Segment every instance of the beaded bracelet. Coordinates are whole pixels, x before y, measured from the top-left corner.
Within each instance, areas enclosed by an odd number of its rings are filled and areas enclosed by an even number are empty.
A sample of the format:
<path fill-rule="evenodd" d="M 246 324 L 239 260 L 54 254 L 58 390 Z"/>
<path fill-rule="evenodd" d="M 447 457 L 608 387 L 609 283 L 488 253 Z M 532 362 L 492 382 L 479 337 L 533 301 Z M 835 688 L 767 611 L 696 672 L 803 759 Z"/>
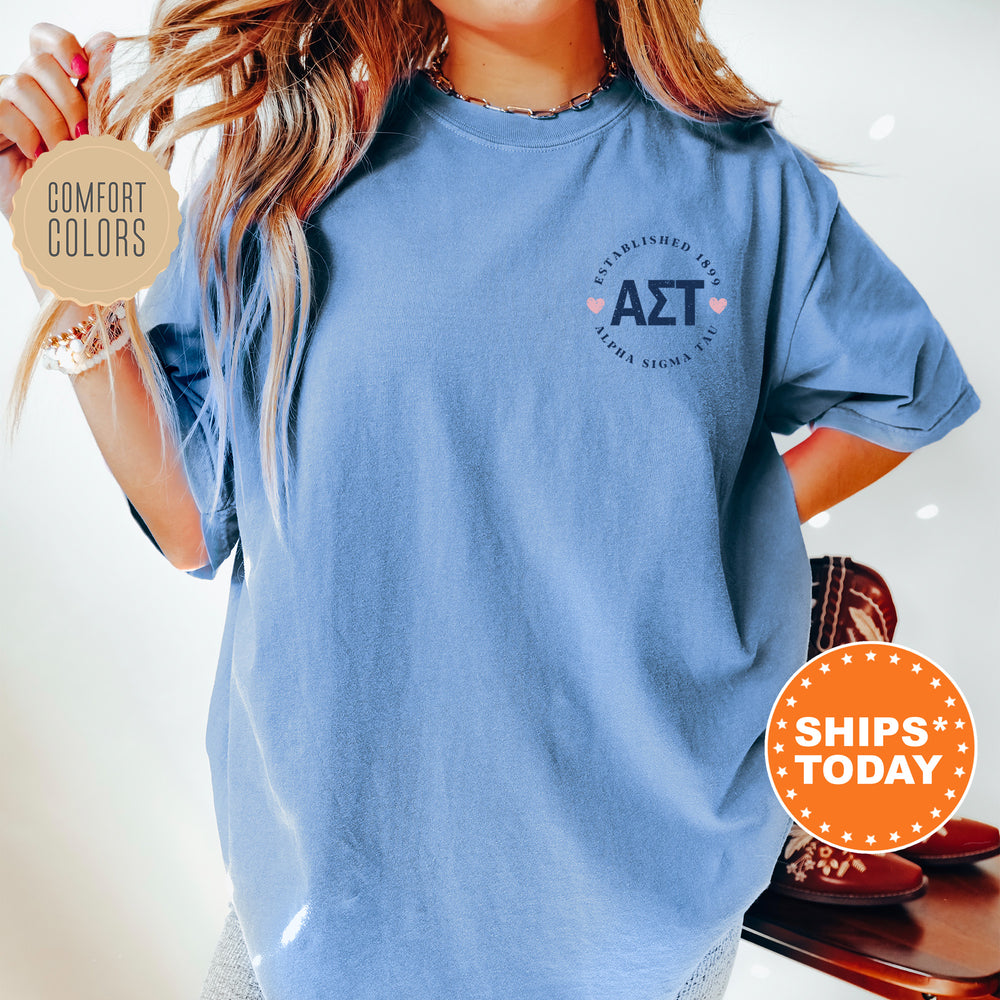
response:
<path fill-rule="evenodd" d="M 122 322 L 126 315 L 124 303 L 119 301 L 106 318 L 109 346 L 106 350 L 97 337 L 89 347 L 84 342 L 96 324 L 96 316 L 92 313 L 82 322 L 73 326 L 70 330 L 51 336 L 41 352 L 42 365 L 49 370 L 59 370 L 71 375 L 76 375 L 101 363 L 131 340 L 129 333 Z"/>

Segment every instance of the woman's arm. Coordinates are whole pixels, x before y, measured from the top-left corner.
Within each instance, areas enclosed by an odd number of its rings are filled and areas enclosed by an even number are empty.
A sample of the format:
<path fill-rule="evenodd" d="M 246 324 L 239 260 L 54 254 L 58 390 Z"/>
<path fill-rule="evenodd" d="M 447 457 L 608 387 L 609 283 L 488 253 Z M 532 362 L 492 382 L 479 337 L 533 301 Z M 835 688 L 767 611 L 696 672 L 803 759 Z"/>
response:
<path fill-rule="evenodd" d="M 160 424 L 130 347 L 115 352 L 94 368 L 70 377 L 82 410 L 109 469 L 142 518 L 166 558 L 180 570 L 198 569 L 209 562 L 200 522 L 201 514 L 189 487 L 179 451 L 168 435 L 166 455 L 161 455 Z M 83 47 L 73 34 L 55 25 L 44 23 L 33 26 L 30 37 L 31 55 L 0 85 L 0 215 L 11 218 L 13 197 L 26 171 L 41 152 L 87 131 L 89 90 L 109 57 L 115 38 L 106 32 L 93 36 Z M 57 329 L 68 329 L 85 318 L 89 310 L 68 301 L 63 307 Z M 106 366 L 113 367 L 116 391 L 117 417 L 112 409 Z M 40 303 L 46 295 L 31 274 L 24 272 Z"/>
<path fill-rule="evenodd" d="M 899 465 L 910 453 L 893 451 L 853 435 L 830 428 L 820 428 L 783 455 L 792 483 L 800 521 L 803 522 L 863 489 Z"/>
<path fill-rule="evenodd" d="M 109 469 L 146 524 L 164 555 L 176 568 L 187 571 L 206 565 L 209 561 L 203 538 L 199 510 L 189 487 L 177 447 L 167 435 L 167 465 L 161 468 L 160 424 L 142 380 L 142 376 L 130 347 L 126 346 L 95 367 L 70 377 L 80 406 Z M 117 419 L 112 409 L 105 365 L 113 366 L 116 391 Z M 78 320 L 70 317 L 69 324 Z"/>

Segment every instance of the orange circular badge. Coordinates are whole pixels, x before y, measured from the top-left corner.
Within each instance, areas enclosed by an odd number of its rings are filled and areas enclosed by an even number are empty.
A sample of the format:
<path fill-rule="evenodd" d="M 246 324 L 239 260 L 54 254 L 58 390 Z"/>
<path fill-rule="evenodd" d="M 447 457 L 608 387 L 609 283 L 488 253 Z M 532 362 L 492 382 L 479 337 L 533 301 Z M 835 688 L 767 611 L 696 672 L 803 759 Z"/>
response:
<path fill-rule="evenodd" d="M 766 764 L 771 783 L 785 810 L 804 830 L 829 845 L 859 853 L 895 851 L 923 840 L 954 815 L 970 784 L 975 766 L 976 740 L 972 716 L 964 696 L 948 673 L 926 656 L 906 647 L 884 642 L 861 642 L 838 646 L 807 662 L 785 685 L 771 710 L 766 730 Z"/>

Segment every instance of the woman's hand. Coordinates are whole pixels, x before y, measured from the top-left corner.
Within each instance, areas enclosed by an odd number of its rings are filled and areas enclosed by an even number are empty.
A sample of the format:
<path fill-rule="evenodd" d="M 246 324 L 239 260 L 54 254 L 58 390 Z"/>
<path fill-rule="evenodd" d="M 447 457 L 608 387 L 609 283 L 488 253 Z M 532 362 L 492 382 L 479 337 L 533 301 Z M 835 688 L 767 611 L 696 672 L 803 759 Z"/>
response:
<path fill-rule="evenodd" d="M 10 219 L 13 197 L 25 172 L 44 151 L 53 149 L 59 141 L 78 137 L 88 131 L 88 99 L 93 83 L 109 57 L 116 37 L 106 32 L 96 34 L 83 46 L 71 33 L 53 24 L 39 23 L 29 33 L 30 54 L 14 73 L 0 78 L 0 212 Z"/>
<path fill-rule="evenodd" d="M 901 463 L 909 453 L 893 451 L 853 435 L 830 428 L 820 428 L 782 456 L 791 479 L 800 521 L 804 522 L 876 481 Z"/>

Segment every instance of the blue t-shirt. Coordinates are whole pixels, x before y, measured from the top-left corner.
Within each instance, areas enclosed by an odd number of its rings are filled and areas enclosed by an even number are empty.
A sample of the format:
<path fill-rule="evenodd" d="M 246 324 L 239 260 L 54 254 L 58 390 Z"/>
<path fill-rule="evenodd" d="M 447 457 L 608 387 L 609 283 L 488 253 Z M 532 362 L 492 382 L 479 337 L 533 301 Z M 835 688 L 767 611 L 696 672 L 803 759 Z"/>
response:
<path fill-rule="evenodd" d="M 545 121 L 498 113 L 439 93 L 420 75 L 399 89 L 367 158 L 307 222 L 318 300 L 293 405 L 287 548 L 275 533 L 263 488 L 253 390 L 236 400 L 221 503 L 209 510 L 217 454 L 198 412 L 209 393 L 190 252 L 178 251 L 143 305 L 144 324 L 171 380 L 186 441 L 183 454 L 212 563 L 192 575 L 211 578 L 235 545 L 231 594 L 207 733 L 219 827 L 239 916 L 266 1000 L 650 1000 L 670 995 L 766 885 L 790 824 L 765 777 L 762 733 L 773 698 L 806 657 L 811 579 L 789 478 L 771 436 L 811 422 L 906 452 L 938 439 L 975 412 L 979 404 L 947 339 L 918 294 L 839 204 L 834 184 L 769 125 L 704 125 L 658 106 L 622 77 L 585 109 Z M 263 336 L 252 360 L 260 379 L 270 350 Z"/>

